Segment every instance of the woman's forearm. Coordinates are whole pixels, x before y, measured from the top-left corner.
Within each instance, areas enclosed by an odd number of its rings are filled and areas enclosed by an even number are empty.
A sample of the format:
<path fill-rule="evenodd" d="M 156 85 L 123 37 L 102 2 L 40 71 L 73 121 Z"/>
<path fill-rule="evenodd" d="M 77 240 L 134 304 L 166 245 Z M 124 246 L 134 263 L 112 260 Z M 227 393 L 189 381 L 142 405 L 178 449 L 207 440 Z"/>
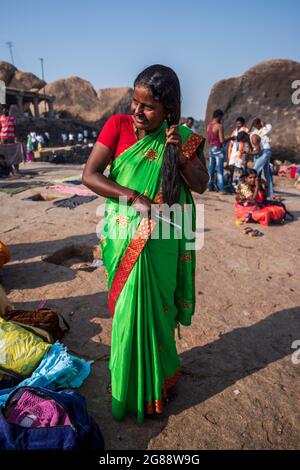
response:
<path fill-rule="evenodd" d="M 201 194 L 207 189 L 208 181 L 208 173 L 205 164 L 197 156 L 197 166 L 193 165 L 193 160 L 189 160 L 184 157 L 185 161 L 180 165 L 179 170 L 184 180 L 187 184 L 191 190 Z"/>
<path fill-rule="evenodd" d="M 130 199 L 133 196 L 134 192 L 133 190 L 122 186 L 110 180 L 100 173 L 88 173 L 84 171 L 82 179 L 83 184 L 93 191 L 97 194 L 104 197 L 116 198 L 117 199 L 121 197 L 125 197 Z"/>

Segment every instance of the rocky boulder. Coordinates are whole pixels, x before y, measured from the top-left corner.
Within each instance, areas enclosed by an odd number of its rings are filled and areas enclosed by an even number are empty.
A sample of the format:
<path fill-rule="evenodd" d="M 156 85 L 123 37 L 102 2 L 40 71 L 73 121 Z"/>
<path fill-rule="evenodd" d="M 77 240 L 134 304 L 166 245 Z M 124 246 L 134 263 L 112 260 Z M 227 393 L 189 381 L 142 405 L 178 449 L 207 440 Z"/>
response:
<path fill-rule="evenodd" d="M 133 92 L 132 88 L 126 87 L 119 88 L 114 88 L 98 89 L 97 94 L 104 116 L 106 115 L 120 113 L 126 114 L 130 113 L 130 105 L 132 100 Z"/>
<path fill-rule="evenodd" d="M 32 73 L 19 71 L 16 67 L 9 63 L 4 61 L 0 61 L 0 80 L 4 81 L 7 86 L 18 89 L 29 91 L 29 90 L 38 91 L 46 85 L 46 82 L 45 82 Z"/>
<path fill-rule="evenodd" d="M 58 112 L 61 117 L 73 119 L 89 123 L 98 121 L 100 112 L 97 94 L 91 83 L 76 76 L 71 78 L 57 80 L 51 83 L 47 84 L 44 90 L 46 94 L 55 96 L 54 107 L 55 112 Z"/>
<path fill-rule="evenodd" d="M 43 88 L 46 84 L 46 82 L 40 79 L 35 75 L 32 73 L 26 72 L 22 72 L 18 70 L 16 70 L 13 76 L 8 85 L 10 87 L 20 89 L 27 91 L 31 90 L 33 91 L 37 91 Z"/>
<path fill-rule="evenodd" d="M 91 83 L 76 76 L 65 79 L 60 79 L 48 84 L 32 73 L 22 72 L 8 62 L 0 61 L 0 80 L 3 80 L 7 86 L 27 91 L 34 91 L 55 97 L 54 106 L 54 111 L 59 114 L 61 118 L 65 118 L 73 120 L 79 124 L 80 123 L 100 128 L 110 115 L 118 113 L 129 113 L 133 91 L 130 87 L 101 89 L 96 92 Z M 42 101 L 39 106 L 41 113 L 45 112 L 45 105 Z"/>
<path fill-rule="evenodd" d="M 73 119 L 92 125 L 101 126 L 109 116 L 116 113 L 129 113 L 132 94 L 132 90 L 128 88 L 103 89 L 96 92 L 91 83 L 78 77 L 70 77 L 70 78 L 59 80 L 48 84 L 45 88 L 45 93 L 51 95 L 55 96 L 54 107 L 55 112 L 59 113 L 61 117 Z"/>
<path fill-rule="evenodd" d="M 274 157 L 281 159 L 300 160 L 300 104 L 293 104 L 292 96 L 295 91 L 292 87 L 293 82 L 300 79 L 300 63 L 288 60 L 270 60 L 259 64 L 246 71 L 242 76 L 219 81 L 213 87 L 208 100 L 206 115 L 206 125 L 211 118 L 214 110 L 220 108 L 225 112 L 224 120 L 225 134 L 229 134 L 233 128 L 237 117 L 244 116 L 249 127 L 254 118 L 259 117 L 263 120 L 273 124 L 272 145 Z"/>
<path fill-rule="evenodd" d="M 10 81 L 13 77 L 15 72 L 17 71 L 17 68 L 13 66 L 13 65 L 9 63 L 4 61 L 0 61 L 0 80 L 5 82 L 6 87 Z"/>

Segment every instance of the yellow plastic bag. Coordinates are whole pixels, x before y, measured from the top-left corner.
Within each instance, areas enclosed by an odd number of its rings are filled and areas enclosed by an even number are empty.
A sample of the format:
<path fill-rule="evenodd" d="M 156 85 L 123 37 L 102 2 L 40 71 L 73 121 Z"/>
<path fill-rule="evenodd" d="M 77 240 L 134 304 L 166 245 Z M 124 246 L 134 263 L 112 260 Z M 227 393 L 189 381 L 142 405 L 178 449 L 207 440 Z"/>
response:
<path fill-rule="evenodd" d="M 25 377 L 29 376 L 36 368 L 43 357 L 51 347 L 51 344 L 47 344 L 41 339 L 32 333 L 19 326 L 0 318 L 0 365 L 4 368 L 18 373 Z"/>

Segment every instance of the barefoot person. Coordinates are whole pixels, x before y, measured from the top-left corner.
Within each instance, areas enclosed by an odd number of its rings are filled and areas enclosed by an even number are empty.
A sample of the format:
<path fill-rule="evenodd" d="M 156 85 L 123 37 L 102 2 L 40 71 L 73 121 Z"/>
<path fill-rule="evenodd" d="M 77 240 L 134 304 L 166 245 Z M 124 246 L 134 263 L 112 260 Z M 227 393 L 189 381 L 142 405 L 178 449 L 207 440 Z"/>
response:
<path fill-rule="evenodd" d="M 194 205 L 190 189 L 202 194 L 207 187 L 208 176 L 203 158 L 196 158 L 197 152 L 202 155 L 204 138 L 179 125 L 181 96 L 179 82 L 174 70 L 162 65 L 153 65 L 141 72 L 135 80 L 133 100 L 131 105 L 132 115 L 114 115 L 104 125 L 84 170 L 83 183 L 101 196 L 107 197 L 103 235 L 101 242 L 104 263 L 108 273 L 109 307 L 113 317 L 111 351 L 109 366 L 111 374 L 112 402 L 112 414 L 117 419 L 122 419 L 127 412 L 135 414 L 138 422 L 143 422 L 145 414 L 160 414 L 169 388 L 176 382 L 180 374 L 180 362 L 176 349 L 174 333 L 177 324 L 190 325 L 195 305 L 194 283 L 195 261 L 195 252 L 186 245 L 184 229 L 180 240 L 175 235 L 175 227 L 170 225 L 170 239 L 164 239 L 161 234 L 164 222 L 150 216 L 151 205 L 163 202 L 170 205 L 174 203 Z M 104 169 L 111 162 L 111 171 L 108 179 L 103 175 Z M 195 224 L 194 211 L 191 220 Z"/>

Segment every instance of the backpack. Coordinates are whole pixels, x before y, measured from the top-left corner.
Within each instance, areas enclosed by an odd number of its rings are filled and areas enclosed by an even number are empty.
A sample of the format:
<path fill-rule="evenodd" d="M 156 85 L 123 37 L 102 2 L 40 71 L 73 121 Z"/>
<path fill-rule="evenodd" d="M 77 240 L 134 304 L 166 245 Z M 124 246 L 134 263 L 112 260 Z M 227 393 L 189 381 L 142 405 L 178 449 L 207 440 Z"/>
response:
<path fill-rule="evenodd" d="M 0 409 L 0 450 L 104 450 L 104 440 L 98 425 L 88 414 L 85 399 L 82 395 L 71 389 L 63 390 L 58 392 L 39 387 L 19 387 L 11 393 L 5 405 Z M 40 400 L 39 404 L 35 403 L 33 399 Z M 36 426 L 32 425 L 36 420 Z"/>
<path fill-rule="evenodd" d="M 1 315 L 3 319 L 14 323 L 24 328 L 42 338 L 45 342 L 53 343 L 58 340 L 59 342 L 64 336 L 65 332 L 69 331 L 70 328 L 66 320 L 59 314 L 55 310 L 45 308 L 43 309 L 29 311 L 23 310 L 11 310 Z M 64 325 L 64 330 L 60 325 L 60 318 Z"/>

